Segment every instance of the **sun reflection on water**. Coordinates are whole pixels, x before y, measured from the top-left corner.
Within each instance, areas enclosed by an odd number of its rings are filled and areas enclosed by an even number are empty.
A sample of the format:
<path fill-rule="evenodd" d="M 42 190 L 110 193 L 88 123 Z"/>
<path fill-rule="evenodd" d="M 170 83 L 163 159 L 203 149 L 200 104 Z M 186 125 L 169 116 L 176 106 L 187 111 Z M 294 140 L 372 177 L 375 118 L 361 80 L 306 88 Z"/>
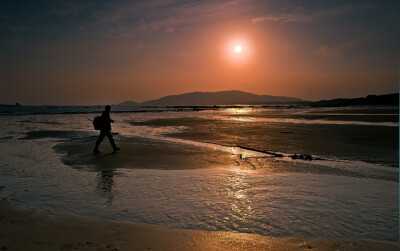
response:
<path fill-rule="evenodd" d="M 241 122 L 245 122 L 256 121 L 257 119 L 249 117 L 238 117 L 234 116 L 236 117 L 229 117 L 229 120 L 239 121 Z"/>
<path fill-rule="evenodd" d="M 250 117 L 249 114 L 250 113 L 252 112 L 252 109 L 247 108 L 243 107 L 244 108 L 230 108 L 226 109 L 227 113 L 227 116 L 222 119 L 225 119 L 237 121 L 245 122 L 257 120 L 253 117 Z M 244 116 L 239 116 L 242 115 Z"/>
<path fill-rule="evenodd" d="M 227 177 L 223 185 L 225 189 L 227 197 L 227 203 L 230 203 L 230 211 L 229 221 L 231 221 L 233 225 L 235 225 L 241 222 L 242 223 L 252 218 L 253 212 L 252 205 L 252 201 L 248 194 L 251 190 L 251 186 L 249 184 L 247 174 L 248 170 L 243 170 L 236 168 L 232 170 L 236 175 Z"/>
<path fill-rule="evenodd" d="M 249 112 L 250 112 L 250 110 L 246 108 L 228 108 L 227 111 L 231 114 L 245 114 Z"/>

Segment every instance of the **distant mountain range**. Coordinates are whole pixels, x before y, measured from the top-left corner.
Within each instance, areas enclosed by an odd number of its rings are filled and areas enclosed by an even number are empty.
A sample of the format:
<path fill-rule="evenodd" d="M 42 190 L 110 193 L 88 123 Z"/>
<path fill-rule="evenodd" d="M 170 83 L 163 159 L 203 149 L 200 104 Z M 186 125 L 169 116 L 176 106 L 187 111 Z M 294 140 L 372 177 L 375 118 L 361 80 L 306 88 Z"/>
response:
<path fill-rule="evenodd" d="M 123 102 L 117 105 L 120 106 L 138 106 L 139 104 L 139 103 L 132 101 L 127 101 Z"/>
<path fill-rule="evenodd" d="M 246 104 L 260 104 L 283 103 L 293 103 L 304 102 L 303 100 L 296 98 L 279 96 L 263 95 L 258 95 L 250 93 L 240 91 L 236 90 L 231 91 L 209 92 L 194 92 L 177 95 L 170 95 L 156 100 L 152 100 L 140 103 L 138 103 L 131 101 L 126 101 L 122 103 L 118 104 L 118 106 L 191 106 L 214 105 L 223 105 Z"/>
<path fill-rule="evenodd" d="M 345 99 L 341 98 L 329 100 L 311 101 L 306 101 L 296 98 L 279 96 L 263 95 L 258 95 L 236 90 L 231 91 L 211 92 L 194 92 L 177 95 L 170 95 L 156 100 L 152 100 L 140 103 L 132 101 L 128 101 L 118 104 L 118 106 L 191 106 L 224 105 L 237 105 L 274 104 L 294 104 L 305 105 L 315 107 L 327 107 L 344 106 L 367 105 L 399 105 L 399 93 L 380 95 L 369 95 L 365 97 Z"/>
<path fill-rule="evenodd" d="M 345 106 L 368 105 L 399 105 L 399 93 L 393 93 L 395 94 L 375 95 L 369 95 L 365 97 L 346 99 L 341 98 L 337 99 L 327 100 L 322 100 L 314 102 L 307 102 L 307 106 L 308 105 L 315 107 L 332 107 Z"/>

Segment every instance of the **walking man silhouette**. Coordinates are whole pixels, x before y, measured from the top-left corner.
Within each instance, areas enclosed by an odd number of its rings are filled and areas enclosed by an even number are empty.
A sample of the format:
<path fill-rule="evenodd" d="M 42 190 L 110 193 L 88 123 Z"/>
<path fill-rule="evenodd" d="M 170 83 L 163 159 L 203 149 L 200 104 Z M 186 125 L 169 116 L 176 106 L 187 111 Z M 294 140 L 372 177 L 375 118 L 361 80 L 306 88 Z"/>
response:
<path fill-rule="evenodd" d="M 100 130 L 100 134 L 96 142 L 96 143 L 95 147 L 93 151 L 95 153 L 100 153 L 99 149 L 98 149 L 100 144 L 106 135 L 109 140 L 114 152 L 115 152 L 121 149 L 116 146 L 116 145 L 112 136 L 111 131 L 111 123 L 115 123 L 114 122 L 110 117 L 110 112 L 111 106 L 107 105 L 100 118 L 101 118 Z"/>

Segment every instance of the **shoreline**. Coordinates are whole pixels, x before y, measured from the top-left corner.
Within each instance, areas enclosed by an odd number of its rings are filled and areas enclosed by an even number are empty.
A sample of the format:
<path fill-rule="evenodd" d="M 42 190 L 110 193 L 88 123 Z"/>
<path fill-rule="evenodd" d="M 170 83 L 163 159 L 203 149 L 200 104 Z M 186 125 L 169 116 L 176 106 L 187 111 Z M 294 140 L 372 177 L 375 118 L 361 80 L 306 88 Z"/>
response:
<path fill-rule="evenodd" d="M 388 162 L 399 158 L 382 152 L 386 149 L 399 149 L 392 146 L 393 128 L 347 127 L 342 133 L 337 126 L 317 126 L 284 124 L 280 126 L 236 120 L 242 115 L 233 112 L 222 120 L 218 114 L 205 120 L 201 117 L 170 116 L 126 117 L 120 114 L 117 141 L 122 150 L 114 155 L 106 139 L 101 146 L 102 153 L 96 155 L 91 152 L 97 135 L 87 130 L 90 125 L 85 116 L 56 117 L 51 119 L 45 117 L 14 119 L 4 126 L 7 137 L 2 138 L 3 177 L 0 192 L 5 198 L 0 198 L 0 250 L 264 250 L 398 250 L 398 169 L 369 167 L 361 162 L 346 164 L 346 155 L 356 159 L 371 155 L 372 161 L 377 156 Z M 328 164 L 302 161 L 282 161 L 274 155 L 281 153 L 331 154 L 339 160 Z M 348 136 L 356 133 L 357 138 L 339 137 L 343 134 Z M 77 117 L 77 123 L 72 126 L 69 121 Z M 328 142 L 321 148 L 319 142 Z M 350 152 L 346 148 L 359 149 Z M 147 225 L 140 222 L 155 224 Z"/>
<path fill-rule="evenodd" d="M 152 225 L 140 224 L 104 219 L 95 219 L 72 215 L 61 216 L 57 213 L 53 215 L 42 211 L 35 211 L 23 208 L 3 199 L 0 203 L 0 222 L 2 226 L 0 230 L 0 250 L 14 250 L 18 249 L 25 250 L 399 250 L 399 243 L 361 239 L 345 238 L 347 239 L 327 238 L 275 237 L 253 234 L 216 231 L 211 231 L 180 229 L 175 229 Z"/>

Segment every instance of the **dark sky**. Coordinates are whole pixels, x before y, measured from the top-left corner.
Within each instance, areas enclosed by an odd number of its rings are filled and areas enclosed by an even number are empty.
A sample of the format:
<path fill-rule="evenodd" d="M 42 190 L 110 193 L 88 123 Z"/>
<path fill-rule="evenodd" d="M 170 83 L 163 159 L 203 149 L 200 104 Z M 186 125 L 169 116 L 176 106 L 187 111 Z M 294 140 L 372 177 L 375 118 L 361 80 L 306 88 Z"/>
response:
<path fill-rule="evenodd" d="M 330 1 L 318 0 L 296 1 L 275 0 L 265 1 L 186 1 L 176 0 L 154 1 L 129 1 L 125 0 L 105 1 L 35 1 L 1 0 L 0 5 L 0 36 L 1 82 L 0 103 L 45 104 L 94 104 L 119 103 L 128 100 L 140 102 L 168 95 L 196 91 L 218 91 L 234 89 L 262 94 L 289 96 L 312 100 L 360 96 L 398 92 L 399 86 L 399 1 Z M 234 48 L 239 44 L 243 49 L 242 53 L 235 53 Z"/>

